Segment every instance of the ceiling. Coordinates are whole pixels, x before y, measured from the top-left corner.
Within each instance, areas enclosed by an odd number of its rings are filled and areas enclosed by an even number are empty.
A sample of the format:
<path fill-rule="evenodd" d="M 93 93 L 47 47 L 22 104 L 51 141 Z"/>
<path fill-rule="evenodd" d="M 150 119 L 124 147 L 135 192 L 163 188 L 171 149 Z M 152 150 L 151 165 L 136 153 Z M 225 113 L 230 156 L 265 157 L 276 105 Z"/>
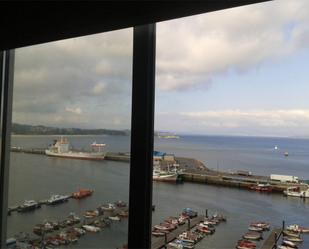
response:
<path fill-rule="evenodd" d="M 264 2 L 270 0 L 206 0 L 202 1 L 113 1 L 109 2 L 104 1 L 76 2 L 71 1 L 61 2 L 36 2 L 32 3 L 24 2 L 0 2 L 0 28 L 1 32 L 0 45 L 0 50 L 4 50 L 37 44 L 52 41 L 108 31 L 167 20 L 192 15 L 255 3 Z"/>

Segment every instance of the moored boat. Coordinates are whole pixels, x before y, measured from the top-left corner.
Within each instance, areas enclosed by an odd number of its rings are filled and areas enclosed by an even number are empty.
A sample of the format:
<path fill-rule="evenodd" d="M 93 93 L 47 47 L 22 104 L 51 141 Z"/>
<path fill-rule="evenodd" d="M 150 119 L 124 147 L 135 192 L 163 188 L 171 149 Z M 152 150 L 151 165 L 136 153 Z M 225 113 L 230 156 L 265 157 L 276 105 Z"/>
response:
<path fill-rule="evenodd" d="M 302 233 L 307 233 L 309 232 L 309 228 L 302 227 L 296 224 L 288 226 L 287 227 L 286 229 L 293 232 Z"/>
<path fill-rule="evenodd" d="M 303 241 L 303 239 L 301 238 L 296 237 L 284 236 L 283 239 L 286 240 L 294 242 L 302 243 Z"/>
<path fill-rule="evenodd" d="M 300 234 L 301 233 L 297 232 L 298 233 L 290 231 L 286 230 L 283 230 L 283 234 L 289 237 L 293 237 L 300 238 Z"/>
<path fill-rule="evenodd" d="M 297 248 L 298 247 L 297 244 L 291 241 L 287 240 L 284 240 L 282 241 L 283 245 L 286 245 L 290 247 Z"/>
<path fill-rule="evenodd" d="M 244 240 L 245 239 L 252 240 L 258 240 L 262 239 L 262 235 L 260 233 L 254 232 L 249 232 L 243 235 Z"/>
<path fill-rule="evenodd" d="M 248 229 L 249 231 L 262 232 L 264 231 L 264 229 L 260 227 L 253 226 L 249 226 Z"/>
<path fill-rule="evenodd" d="M 81 199 L 92 195 L 94 191 L 93 190 L 85 189 L 79 189 L 79 191 L 75 192 L 72 194 L 72 198 L 77 199 Z"/>
<path fill-rule="evenodd" d="M 88 225 L 84 225 L 81 227 L 87 231 L 92 232 L 97 232 L 101 231 L 101 229 L 97 227 Z"/>
<path fill-rule="evenodd" d="M 272 192 L 272 188 L 270 184 L 254 184 L 256 185 L 251 185 L 249 188 L 252 190 L 260 192 L 265 192 L 267 193 Z"/>
<path fill-rule="evenodd" d="M 91 144 L 91 147 L 92 151 L 90 152 L 85 152 L 71 151 L 69 148 L 69 143 L 67 139 L 62 137 L 60 139 L 56 140 L 54 140 L 54 142 L 46 151 L 45 149 L 45 154 L 48 156 L 56 157 L 69 158 L 75 159 L 96 160 L 102 160 L 105 158 L 105 154 L 103 151 L 104 146 L 105 148 L 105 144 L 99 144 L 95 142 Z"/>
<path fill-rule="evenodd" d="M 69 201 L 68 200 L 69 196 L 65 195 L 53 195 L 47 200 L 47 204 L 49 205 L 53 205 L 61 203 Z"/>
<path fill-rule="evenodd" d="M 17 211 L 20 212 L 25 212 L 34 210 L 41 207 L 41 205 L 37 202 L 33 200 L 25 200 L 25 202 L 17 208 Z"/>

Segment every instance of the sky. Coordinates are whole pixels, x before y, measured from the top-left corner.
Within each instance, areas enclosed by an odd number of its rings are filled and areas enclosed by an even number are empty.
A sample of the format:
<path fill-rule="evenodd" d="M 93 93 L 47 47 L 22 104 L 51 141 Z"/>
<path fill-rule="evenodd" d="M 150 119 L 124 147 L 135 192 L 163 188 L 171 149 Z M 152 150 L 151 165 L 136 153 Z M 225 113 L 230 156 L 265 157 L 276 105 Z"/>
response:
<path fill-rule="evenodd" d="M 309 0 L 279 0 L 271 2 L 219 11 L 163 22 L 157 24 L 155 129 L 159 131 L 167 131 L 185 134 L 264 136 L 285 136 L 309 137 L 309 75 L 308 71 L 309 45 Z M 121 30 L 16 49 L 13 107 L 13 122 L 63 127 L 130 129 L 131 107 L 133 28 Z"/>

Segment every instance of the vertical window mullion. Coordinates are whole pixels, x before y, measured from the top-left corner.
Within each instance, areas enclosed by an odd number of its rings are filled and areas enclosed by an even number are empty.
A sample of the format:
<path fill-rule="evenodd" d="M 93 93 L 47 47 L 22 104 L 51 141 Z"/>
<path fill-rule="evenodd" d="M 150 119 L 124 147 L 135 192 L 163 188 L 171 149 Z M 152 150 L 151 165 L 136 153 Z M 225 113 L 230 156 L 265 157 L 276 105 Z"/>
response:
<path fill-rule="evenodd" d="M 153 147 L 154 121 L 155 70 L 156 24 L 149 24 L 134 27 L 133 50 L 133 71 L 132 94 L 132 110 L 131 133 L 131 153 L 130 176 L 130 189 L 129 212 L 129 227 L 128 248 L 150 248 L 151 244 L 152 190 Z"/>
<path fill-rule="evenodd" d="M 1 248 L 5 248 L 6 244 L 7 215 L 8 207 L 8 193 L 9 171 L 10 144 L 11 131 L 12 107 L 13 82 L 14 72 L 14 50 L 7 51 L 1 52 L 1 94 L 0 106 L 1 114 L 1 153 L 0 176 L 0 238 L 0 244 Z"/>

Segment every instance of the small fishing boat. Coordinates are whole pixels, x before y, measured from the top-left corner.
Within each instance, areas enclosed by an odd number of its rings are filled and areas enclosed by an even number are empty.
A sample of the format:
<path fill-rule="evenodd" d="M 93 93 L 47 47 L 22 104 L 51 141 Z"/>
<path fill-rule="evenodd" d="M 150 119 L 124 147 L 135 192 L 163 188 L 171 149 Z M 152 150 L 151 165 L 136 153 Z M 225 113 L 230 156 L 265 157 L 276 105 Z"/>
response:
<path fill-rule="evenodd" d="M 269 230 L 270 228 L 270 224 L 265 222 L 253 222 L 255 223 L 251 223 L 250 226 L 252 226 L 262 228 L 265 230 Z"/>
<path fill-rule="evenodd" d="M 174 230 L 172 228 L 165 226 L 159 225 L 155 225 L 154 228 L 155 229 L 162 231 L 169 231 Z"/>
<path fill-rule="evenodd" d="M 297 248 L 298 247 L 297 244 L 291 241 L 285 240 L 282 241 L 283 245 L 286 245 L 290 247 Z"/>
<path fill-rule="evenodd" d="M 89 225 L 84 225 L 81 227 L 87 231 L 92 232 L 97 232 L 101 231 L 101 229 L 97 227 Z"/>
<path fill-rule="evenodd" d="M 283 230 L 283 234 L 289 237 L 293 237 L 300 238 L 300 233 L 296 233 L 291 231 L 285 230 Z"/>
<path fill-rule="evenodd" d="M 302 227 L 296 224 L 288 226 L 287 226 L 286 230 L 287 228 L 287 230 L 299 233 L 307 233 L 309 232 L 309 228 Z"/>
<path fill-rule="evenodd" d="M 251 249 L 253 248 L 242 245 L 237 245 L 236 248 L 239 249 Z"/>
<path fill-rule="evenodd" d="M 96 210 L 92 211 L 94 210 L 88 210 L 90 211 L 86 211 L 84 215 L 85 218 L 93 218 L 98 216 L 99 214 L 100 213 Z"/>
<path fill-rule="evenodd" d="M 260 233 L 254 232 L 250 232 L 243 235 L 244 240 L 245 239 L 252 240 L 258 240 L 262 239 L 262 235 Z"/>
<path fill-rule="evenodd" d="M 265 230 L 263 228 L 254 226 L 249 226 L 248 229 L 250 231 L 258 232 L 262 232 Z"/>
<path fill-rule="evenodd" d="M 282 238 L 285 240 L 286 240 L 294 242 L 302 243 L 303 241 L 303 239 L 302 238 L 294 237 L 292 237 L 286 236 Z"/>
<path fill-rule="evenodd" d="M 128 217 L 129 213 L 128 211 L 121 211 L 117 214 L 121 217 Z"/>
<path fill-rule="evenodd" d="M 226 218 L 223 214 L 220 214 L 216 212 L 212 217 L 214 219 L 218 220 L 220 222 L 226 222 L 227 219 Z"/>
<path fill-rule="evenodd" d="M 168 248 L 183 249 L 184 248 L 182 244 L 173 242 L 169 242 L 171 243 L 168 243 L 167 247 L 168 245 Z"/>
<path fill-rule="evenodd" d="M 116 207 L 125 207 L 128 205 L 126 203 L 120 200 L 119 200 L 115 202 Z"/>
<path fill-rule="evenodd" d="M 17 208 L 17 211 L 20 212 L 25 212 L 34 210 L 41 207 L 41 205 L 37 202 L 33 200 L 25 200 L 23 204 Z"/>
<path fill-rule="evenodd" d="M 115 206 L 114 204 L 110 203 L 106 204 L 108 205 L 104 205 L 100 207 L 101 210 L 106 211 L 114 211 L 116 207 Z"/>
<path fill-rule="evenodd" d="M 109 216 L 108 218 L 113 221 L 120 221 L 120 217 L 116 216 Z"/>
<path fill-rule="evenodd" d="M 153 235 L 157 237 L 160 236 L 164 236 L 165 234 L 166 233 L 159 231 L 161 230 L 154 230 L 152 231 L 152 235 Z"/>
<path fill-rule="evenodd" d="M 95 190 L 83 189 L 79 189 L 79 191 L 72 193 L 72 198 L 77 199 L 81 199 L 92 195 L 94 191 Z"/>
<path fill-rule="evenodd" d="M 283 245 L 279 245 L 278 244 L 277 249 L 293 249 L 295 248 Z"/>
<path fill-rule="evenodd" d="M 255 185 L 251 185 L 249 188 L 252 190 L 259 192 L 263 192 L 267 193 L 272 192 L 272 188 L 270 184 L 253 184 Z"/>
<path fill-rule="evenodd" d="M 198 226 L 196 229 L 197 231 L 205 234 L 211 234 L 214 232 L 212 231 L 207 228 L 202 226 Z"/>
<path fill-rule="evenodd" d="M 215 228 L 213 225 L 207 225 L 202 222 L 197 226 L 208 228 L 207 229 L 213 232 L 215 232 L 216 229 Z"/>
<path fill-rule="evenodd" d="M 237 244 L 239 246 L 241 246 L 249 248 L 256 248 L 256 243 L 252 242 L 253 241 L 243 240 L 239 240 Z"/>

